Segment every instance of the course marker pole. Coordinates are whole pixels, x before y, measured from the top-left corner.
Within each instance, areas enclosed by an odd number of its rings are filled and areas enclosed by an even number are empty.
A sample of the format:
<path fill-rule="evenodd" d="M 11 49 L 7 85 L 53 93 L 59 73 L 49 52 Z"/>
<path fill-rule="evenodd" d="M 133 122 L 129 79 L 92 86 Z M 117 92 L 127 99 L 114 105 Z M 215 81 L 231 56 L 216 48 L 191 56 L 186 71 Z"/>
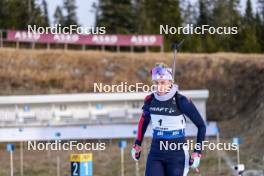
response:
<path fill-rule="evenodd" d="M 23 141 L 21 141 L 20 144 L 20 175 L 23 176 L 24 175 L 23 164 L 24 166 L 23 162 L 24 158 L 23 151 Z"/>
<path fill-rule="evenodd" d="M 240 164 L 240 159 L 239 146 L 241 144 L 240 139 L 239 137 L 234 137 L 233 140 L 233 144 L 236 144 L 238 148 L 237 149 L 237 164 Z"/>
<path fill-rule="evenodd" d="M 220 151 L 217 150 L 218 158 L 218 175 L 222 174 L 221 173 L 221 156 L 220 157 L 221 153 L 220 155 Z M 217 144 L 220 143 L 220 132 L 218 127 L 217 126 L 215 130 L 216 132 L 216 138 Z"/>
<path fill-rule="evenodd" d="M 7 144 L 6 148 L 9 153 L 10 151 L 10 175 L 13 176 L 14 176 L 13 160 L 13 152 L 15 148 L 14 144 Z"/>
<path fill-rule="evenodd" d="M 137 160 L 135 163 L 135 173 L 136 171 L 135 175 L 138 176 L 139 176 L 139 164 Z M 143 144 L 144 153 L 145 155 L 145 146 L 146 140 Z M 133 133 L 135 136 L 137 134 L 137 130 L 134 130 Z M 144 155 L 144 162 L 146 160 Z"/>
<path fill-rule="evenodd" d="M 60 176 L 60 158 L 61 157 L 57 156 L 57 176 Z"/>
<path fill-rule="evenodd" d="M 119 147 L 121 152 L 121 176 L 124 176 L 124 150 L 127 146 L 127 142 L 125 140 L 121 140 L 119 143 Z"/>

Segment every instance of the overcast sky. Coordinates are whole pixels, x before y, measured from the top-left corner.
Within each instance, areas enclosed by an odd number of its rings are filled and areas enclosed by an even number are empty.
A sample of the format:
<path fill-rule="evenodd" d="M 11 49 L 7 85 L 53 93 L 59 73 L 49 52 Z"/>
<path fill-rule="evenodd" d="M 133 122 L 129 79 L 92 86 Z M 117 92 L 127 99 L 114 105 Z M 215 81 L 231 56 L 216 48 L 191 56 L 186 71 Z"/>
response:
<path fill-rule="evenodd" d="M 83 26 L 94 26 L 95 24 L 95 12 L 93 11 L 92 4 L 98 2 L 98 0 L 76 0 L 77 10 L 77 14 L 79 23 Z M 52 25 L 54 21 L 54 20 L 53 16 L 56 8 L 58 5 L 62 5 L 63 0 L 46 0 L 48 4 L 49 15 Z M 241 0 L 241 7 L 243 11 L 244 11 L 246 0 Z M 251 0 L 253 4 L 253 8 L 255 12 L 255 6 L 257 2 L 257 0 Z M 196 0 L 192 0 L 190 1 L 197 2 L 197 0 Z"/>
<path fill-rule="evenodd" d="M 76 0 L 77 10 L 77 15 L 79 23 L 83 26 L 94 26 L 95 22 L 95 12 L 94 12 L 92 7 L 93 3 L 99 1 L 97 0 Z M 54 18 L 53 18 L 55 10 L 58 5 L 62 6 L 63 0 L 46 0 L 48 4 L 48 7 L 49 15 L 52 25 L 54 21 Z"/>

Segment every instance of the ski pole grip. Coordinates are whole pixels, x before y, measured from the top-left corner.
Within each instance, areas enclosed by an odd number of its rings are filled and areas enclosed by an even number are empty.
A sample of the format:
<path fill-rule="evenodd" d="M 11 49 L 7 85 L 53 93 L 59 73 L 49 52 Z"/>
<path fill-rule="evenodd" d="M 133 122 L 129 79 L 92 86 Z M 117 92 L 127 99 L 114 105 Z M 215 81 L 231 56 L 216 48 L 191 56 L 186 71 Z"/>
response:
<path fill-rule="evenodd" d="M 171 46 L 173 50 L 177 50 L 182 44 L 184 41 L 185 40 L 181 40 L 183 41 L 177 42 L 172 43 L 172 46 Z"/>
<path fill-rule="evenodd" d="M 172 49 L 175 50 L 179 47 L 178 46 L 177 42 L 174 42 L 171 46 Z"/>

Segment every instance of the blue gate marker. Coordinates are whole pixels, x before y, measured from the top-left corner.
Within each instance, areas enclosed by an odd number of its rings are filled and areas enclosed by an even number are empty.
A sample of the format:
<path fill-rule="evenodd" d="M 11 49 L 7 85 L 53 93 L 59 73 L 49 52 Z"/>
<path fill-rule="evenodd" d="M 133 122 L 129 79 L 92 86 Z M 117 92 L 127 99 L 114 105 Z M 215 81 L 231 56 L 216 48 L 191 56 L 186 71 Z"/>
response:
<path fill-rule="evenodd" d="M 9 153 L 10 152 L 14 151 L 15 147 L 14 144 L 7 144 L 6 149 Z"/>
<path fill-rule="evenodd" d="M 238 145 L 242 144 L 241 143 L 240 138 L 239 137 L 235 137 L 234 136 L 233 141 L 232 143 Z"/>
<path fill-rule="evenodd" d="M 127 147 L 127 141 L 123 140 L 119 141 L 119 146 L 122 150 L 123 149 Z"/>
<path fill-rule="evenodd" d="M 218 127 L 215 127 L 214 130 L 215 130 L 215 134 L 219 133 L 220 131 Z"/>

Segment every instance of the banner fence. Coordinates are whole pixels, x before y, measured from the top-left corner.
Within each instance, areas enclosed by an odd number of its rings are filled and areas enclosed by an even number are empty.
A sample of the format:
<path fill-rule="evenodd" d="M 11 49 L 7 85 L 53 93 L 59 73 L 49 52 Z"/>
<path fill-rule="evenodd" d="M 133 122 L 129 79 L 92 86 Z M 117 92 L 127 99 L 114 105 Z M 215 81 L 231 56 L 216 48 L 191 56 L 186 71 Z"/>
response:
<path fill-rule="evenodd" d="M 135 35 L 113 34 L 103 34 L 105 35 L 100 34 L 96 35 L 90 34 L 91 35 L 71 34 L 44 34 L 30 33 L 26 31 L 14 31 L 8 30 L 7 32 L 6 41 L 17 42 L 43 43 L 52 44 L 73 44 L 80 45 L 103 46 L 157 46 L 162 47 L 163 45 L 163 36 L 161 35 Z"/>

